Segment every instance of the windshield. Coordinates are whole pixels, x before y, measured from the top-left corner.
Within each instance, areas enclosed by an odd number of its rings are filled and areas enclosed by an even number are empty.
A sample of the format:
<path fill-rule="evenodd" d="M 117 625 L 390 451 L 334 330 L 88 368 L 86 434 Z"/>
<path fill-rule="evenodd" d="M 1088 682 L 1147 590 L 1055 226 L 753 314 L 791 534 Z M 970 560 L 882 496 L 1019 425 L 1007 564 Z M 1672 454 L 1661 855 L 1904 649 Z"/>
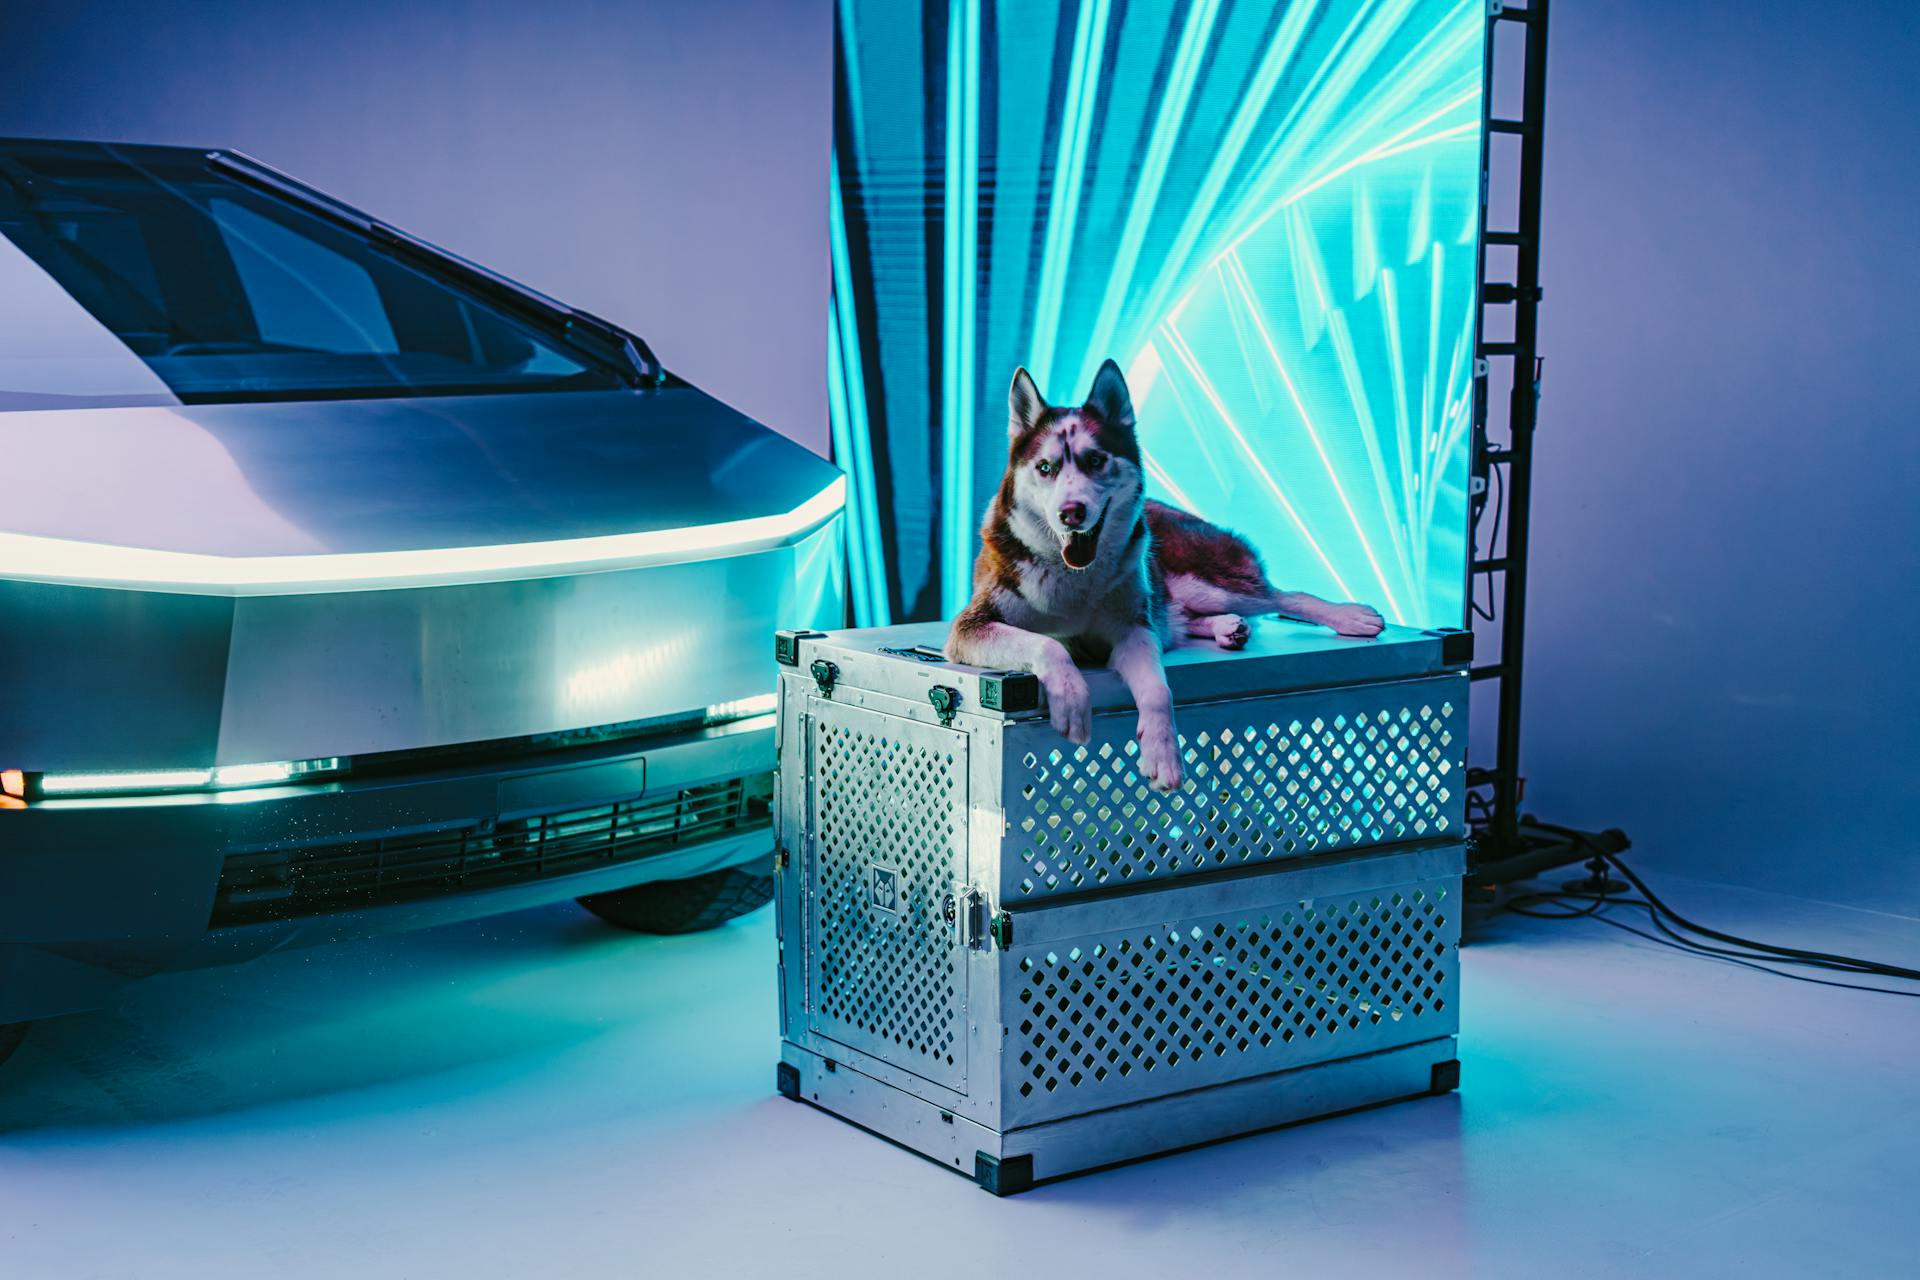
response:
<path fill-rule="evenodd" d="M 115 405 L 352 398 L 616 388 L 624 384 L 613 371 L 441 279 L 413 267 L 351 231 L 212 172 L 200 151 L 88 144 L 3 142 L 0 150 L 0 410 Z"/>

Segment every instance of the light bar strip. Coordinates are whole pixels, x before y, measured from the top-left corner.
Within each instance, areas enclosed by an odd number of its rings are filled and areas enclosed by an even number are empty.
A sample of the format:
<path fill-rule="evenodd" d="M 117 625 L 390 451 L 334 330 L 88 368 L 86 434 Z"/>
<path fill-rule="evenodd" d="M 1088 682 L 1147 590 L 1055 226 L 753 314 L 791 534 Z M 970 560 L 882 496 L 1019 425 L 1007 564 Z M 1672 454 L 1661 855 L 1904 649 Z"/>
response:
<path fill-rule="evenodd" d="M 162 770 L 42 774 L 38 783 L 40 792 L 47 796 L 93 793 L 119 793 L 200 789 L 212 785 L 212 769 L 174 769 Z"/>
<path fill-rule="evenodd" d="M 36 782 L 41 795 L 49 797 L 83 795 L 236 790 L 268 786 L 340 772 L 343 762 L 338 756 L 297 761 L 281 761 L 217 766 L 208 768 L 43 773 Z"/>
<path fill-rule="evenodd" d="M 0 532 L 0 578 L 211 595 L 289 594 L 412 587 L 509 580 L 553 574 L 674 564 L 748 553 L 785 545 L 825 523 L 845 507 L 846 479 L 837 475 L 823 490 L 786 513 L 681 528 L 539 542 L 426 550 L 293 556 L 234 557 L 127 547 Z"/>
<path fill-rule="evenodd" d="M 1250 280 L 1238 255 L 1229 255 L 1223 262 L 1222 280 L 1230 280 L 1263 344 L 1275 370 L 1358 538 L 1363 551 L 1388 600 L 1392 600 L 1391 588 L 1333 462 L 1328 454 L 1303 400 L 1283 362 L 1255 299 Z M 1393 604 L 1396 615 L 1401 611 Z"/>
<path fill-rule="evenodd" d="M 1393 138 L 1326 173 L 1297 189 L 1279 202 L 1263 210 L 1244 230 L 1222 247 L 1221 255 L 1235 251 L 1271 218 L 1289 208 L 1301 199 L 1356 168 L 1383 159 L 1470 134 L 1476 137 L 1481 126 L 1476 119 L 1429 135 L 1402 142 L 1406 134 L 1479 97 L 1477 88 L 1473 93 L 1454 100 Z"/>
<path fill-rule="evenodd" d="M 849 469 L 853 470 L 852 415 L 848 405 L 837 301 L 830 298 L 828 341 L 828 387 L 830 431 L 835 458 Z M 874 558 L 864 536 L 864 513 L 856 486 L 853 517 L 849 522 L 847 554 L 849 569 L 852 611 L 858 626 L 874 625 L 875 603 L 885 585 L 874 581 Z"/>
<path fill-rule="evenodd" d="M 829 335 L 829 406 L 836 458 L 850 472 L 852 514 L 849 531 L 849 554 L 853 569 L 855 617 L 861 626 L 885 626 L 891 619 L 880 529 L 863 361 L 846 238 L 838 155 L 834 154 L 830 176 L 830 247 L 832 282 Z"/>
<path fill-rule="evenodd" d="M 771 713 L 777 709 L 777 693 L 768 693 L 711 705 L 707 708 L 705 718 L 708 724 L 716 725 Z"/>
<path fill-rule="evenodd" d="M 1089 383 L 1099 362 L 1111 354 L 1106 347 L 1112 341 L 1171 159 L 1173 145 L 1181 129 L 1219 7 L 1218 0 L 1196 0 L 1188 12 L 1148 144 L 1139 179 L 1132 190 L 1129 211 L 1109 276 L 1107 289 L 1083 358 L 1082 377 Z"/>
<path fill-rule="evenodd" d="M 1058 150 L 1054 171 L 1034 313 L 1036 318 L 1030 362 L 1044 389 L 1055 386 L 1054 354 L 1063 310 L 1062 300 L 1077 221 L 1091 126 L 1098 95 L 1111 0 L 1082 0 L 1072 49 Z"/>
<path fill-rule="evenodd" d="M 942 455 L 943 493 L 941 594 L 946 614 L 958 612 L 970 595 L 973 540 L 973 403 L 975 303 L 977 252 L 978 0 L 952 0 L 949 11 L 944 228 L 943 408 Z"/>
<path fill-rule="evenodd" d="M 830 294 L 827 339 L 827 381 L 830 440 L 833 460 L 850 471 L 852 449 L 839 334 L 838 299 Z M 867 561 L 860 543 L 860 523 L 857 513 L 850 523 L 847 540 L 850 601 L 856 625 L 866 626 L 871 596 Z"/>
<path fill-rule="evenodd" d="M 1308 222 L 1299 218 L 1299 240 L 1307 247 L 1302 259 L 1306 277 L 1325 316 L 1326 329 L 1354 417 L 1359 438 L 1368 461 L 1383 521 L 1404 579 L 1412 587 L 1411 569 L 1393 502 L 1391 486 L 1380 450 L 1377 427 L 1345 312 L 1330 303 L 1323 265 Z M 1380 576 L 1387 611 L 1395 622 L 1405 623 L 1407 619 L 1376 560 L 1372 565 Z"/>
<path fill-rule="evenodd" d="M 1446 29 L 1437 27 L 1383 79 L 1388 91 L 1363 102 L 1348 104 L 1348 97 L 1363 69 L 1371 65 L 1394 34 L 1404 30 L 1405 1 L 1401 0 L 1390 11 L 1379 5 L 1362 5 L 1271 135 L 1273 140 L 1256 161 L 1255 172 L 1260 175 L 1240 197 L 1241 209 L 1261 209 L 1275 185 L 1288 179 L 1313 149 L 1324 164 L 1372 138 L 1409 97 L 1432 92 L 1431 73 L 1444 62 L 1445 46 L 1437 51 L 1429 47 Z M 1389 143 L 1422 126 L 1417 124 L 1388 139 Z M 1231 240 L 1237 246 L 1246 236 L 1235 233 Z M 1479 30 L 1480 23 L 1468 23 L 1469 34 Z"/>
<path fill-rule="evenodd" d="M 1231 417 L 1221 397 L 1178 331 L 1169 323 L 1161 326 L 1174 353 L 1186 368 L 1224 426 L 1246 456 L 1253 469 L 1274 497 L 1346 598 L 1353 599 L 1354 594 L 1249 441 Z"/>
<path fill-rule="evenodd" d="M 1215 210 L 1228 181 L 1237 168 L 1258 122 L 1265 116 L 1282 75 L 1292 63 L 1304 32 L 1318 12 L 1316 5 L 1296 4 L 1287 11 L 1256 71 L 1226 131 L 1172 243 L 1163 256 L 1156 281 L 1148 293 L 1143 315 L 1158 315 L 1169 294 L 1182 277 L 1181 272 L 1201 235 L 1216 224 Z"/>

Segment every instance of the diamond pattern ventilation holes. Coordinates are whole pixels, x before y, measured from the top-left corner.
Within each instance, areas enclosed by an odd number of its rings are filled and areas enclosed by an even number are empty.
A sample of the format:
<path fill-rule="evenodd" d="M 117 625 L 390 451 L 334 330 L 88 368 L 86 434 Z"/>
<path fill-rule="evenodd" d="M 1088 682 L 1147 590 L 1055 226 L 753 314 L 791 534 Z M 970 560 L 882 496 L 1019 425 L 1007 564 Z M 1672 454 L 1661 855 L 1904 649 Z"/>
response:
<path fill-rule="evenodd" d="M 816 732 L 817 851 L 819 860 L 817 1020 L 831 1021 L 947 1068 L 954 1066 L 959 968 L 942 905 L 954 873 L 952 854 L 957 842 L 956 759 L 953 753 L 912 746 L 822 718 Z M 896 915 L 869 906 L 869 869 L 874 862 L 897 869 L 900 899 Z"/>
<path fill-rule="evenodd" d="M 1180 740 L 1188 781 L 1170 796 L 1152 792 L 1136 770 L 1132 715 L 1096 718 L 1096 740 L 1085 746 L 1022 755 L 1021 809 L 1008 837 L 1026 866 L 1017 887 L 1022 895 L 1080 891 L 1101 885 L 1444 834 L 1451 825 L 1447 810 L 1455 761 L 1452 702 L 1370 707 L 1346 713 L 1268 720 L 1257 709 L 1215 712 L 1203 729 L 1193 709 L 1183 712 Z"/>
<path fill-rule="evenodd" d="M 1305 1057 L 1307 1042 L 1350 1036 L 1387 1021 L 1396 1023 L 1443 1011 L 1449 948 L 1442 937 L 1444 888 L 1408 889 L 1401 893 L 1318 906 L 1307 904 L 1256 921 L 1226 917 L 1146 932 L 1123 932 L 1069 951 L 1022 958 L 1018 1034 L 1007 1050 L 1017 1058 L 1020 1095 L 1116 1085 L 1137 1073 L 1193 1071 L 1196 1064 L 1237 1055 L 1236 1075 L 1283 1069 L 1288 1057 Z M 1374 1045 L 1356 1044 L 1345 1052 L 1365 1052 Z M 1247 1057 L 1272 1059 L 1270 1064 L 1246 1062 Z"/>

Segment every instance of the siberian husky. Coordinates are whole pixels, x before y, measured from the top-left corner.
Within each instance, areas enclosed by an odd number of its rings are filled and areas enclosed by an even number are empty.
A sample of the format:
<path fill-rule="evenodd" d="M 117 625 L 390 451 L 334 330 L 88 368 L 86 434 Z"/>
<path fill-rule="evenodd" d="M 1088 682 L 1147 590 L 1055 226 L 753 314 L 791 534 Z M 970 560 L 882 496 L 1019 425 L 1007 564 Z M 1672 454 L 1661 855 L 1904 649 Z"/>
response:
<path fill-rule="evenodd" d="M 1369 637 L 1380 633 L 1384 620 L 1374 608 L 1358 603 L 1331 603 L 1306 593 L 1278 591 L 1268 582 L 1256 551 L 1242 538 L 1179 509 L 1144 498 L 1134 410 L 1122 372 L 1112 359 L 1101 366 L 1084 405 L 1058 408 L 1045 402 L 1024 367 L 1015 374 L 1010 391 L 1010 463 L 982 527 L 983 547 L 975 565 L 973 599 L 952 625 L 947 653 L 968 665 L 1033 671 L 1046 689 L 1051 722 L 1067 738 L 1082 745 L 1091 739 L 1090 691 L 1076 663 L 1108 663 L 1129 688 L 1138 708 L 1139 771 L 1157 789 L 1173 791 L 1184 779 L 1161 656 L 1170 645 L 1190 638 L 1237 650 L 1249 640 L 1248 615 L 1278 614 L 1330 627 L 1343 636 Z"/>

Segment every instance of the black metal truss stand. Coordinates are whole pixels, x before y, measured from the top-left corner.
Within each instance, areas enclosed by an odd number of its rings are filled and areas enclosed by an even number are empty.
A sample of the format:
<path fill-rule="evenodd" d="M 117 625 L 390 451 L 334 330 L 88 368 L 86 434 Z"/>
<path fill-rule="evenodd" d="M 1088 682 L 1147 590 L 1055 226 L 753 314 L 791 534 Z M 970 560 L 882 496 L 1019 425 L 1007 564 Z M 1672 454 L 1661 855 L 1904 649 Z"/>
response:
<path fill-rule="evenodd" d="M 1548 0 L 1533 0 L 1523 7 L 1489 0 L 1484 93 L 1485 126 L 1482 157 L 1481 318 L 1474 382 L 1473 524 L 1477 533 L 1493 480 L 1504 498 L 1504 549 L 1489 542 L 1486 558 L 1479 558 L 1477 538 L 1467 586 L 1472 600 L 1484 577 L 1489 598 L 1498 586 L 1500 643 L 1498 659 L 1472 669 L 1472 680 L 1494 682 L 1497 724 L 1493 764 L 1468 769 L 1467 782 L 1475 830 L 1468 882 L 1484 886 L 1520 879 L 1626 847 L 1626 837 L 1617 831 L 1587 833 L 1535 822 L 1521 815 L 1520 729 L 1533 446 L 1539 397 L 1538 312 L 1540 301 L 1540 239 Z M 1494 115 L 1494 69 L 1502 24 L 1517 24 L 1523 35 L 1523 83 L 1519 118 Z M 1492 228 L 1491 187 L 1492 139 L 1505 134 L 1518 138 L 1517 200 L 1510 227 Z M 1511 361 L 1512 379 L 1505 446 L 1488 441 L 1488 371 L 1495 360 Z M 1487 250 L 1494 245 L 1513 248 L 1513 279 L 1488 280 Z M 1489 308 L 1511 307 L 1512 340 L 1487 341 L 1484 330 Z"/>

